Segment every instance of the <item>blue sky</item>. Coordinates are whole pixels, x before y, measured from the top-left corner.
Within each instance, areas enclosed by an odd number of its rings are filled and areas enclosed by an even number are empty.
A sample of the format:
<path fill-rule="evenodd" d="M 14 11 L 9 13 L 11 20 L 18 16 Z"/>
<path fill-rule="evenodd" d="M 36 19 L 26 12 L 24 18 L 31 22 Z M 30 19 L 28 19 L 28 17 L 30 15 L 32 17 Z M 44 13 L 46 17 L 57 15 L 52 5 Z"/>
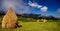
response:
<path fill-rule="evenodd" d="M 7 12 L 7 11 L 10 7 L 18 14 L 29 13 L 40 14 L 51 15 L 55 17 L 60 17 L 60 0 L 0 0 L 0 10 L 4 9 L 2 10 L 6 12 Z"/>

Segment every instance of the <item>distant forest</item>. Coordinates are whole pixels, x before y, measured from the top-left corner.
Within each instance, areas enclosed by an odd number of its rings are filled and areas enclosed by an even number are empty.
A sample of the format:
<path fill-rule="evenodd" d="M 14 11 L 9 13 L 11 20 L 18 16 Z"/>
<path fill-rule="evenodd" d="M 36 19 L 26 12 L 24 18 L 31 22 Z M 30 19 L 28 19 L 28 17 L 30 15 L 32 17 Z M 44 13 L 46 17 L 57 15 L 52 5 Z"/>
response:
<path fill-rule="evenodd" d="M 32 14 L 34 13 L 29 14 L 25 13 L 26 14 L 19 14 L 21 15 L 17 14 L 17 16 L 20 16 L 28 18 L 40 19 L 44 19 L 51 20 L 60 20 L 60 18 L 57 18 L 53 16 L 47 16 L 39 14 Z M 0 15 L 5 15 L 5 12 L 1 10 L 0 11 Z"/>

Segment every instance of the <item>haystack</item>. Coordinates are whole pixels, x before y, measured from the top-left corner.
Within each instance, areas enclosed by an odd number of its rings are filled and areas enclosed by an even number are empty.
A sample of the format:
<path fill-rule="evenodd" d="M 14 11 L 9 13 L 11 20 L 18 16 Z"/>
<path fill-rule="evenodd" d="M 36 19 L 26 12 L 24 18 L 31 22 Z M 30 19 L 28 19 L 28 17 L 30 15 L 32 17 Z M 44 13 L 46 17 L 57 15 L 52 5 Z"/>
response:
<path fill-rule="evenodd" d="M 41 19 L 45 24 L 47 21 L 47 19 Z"/>
<path fill-rule="evenodd" d="M 2 28 L 13 28 L 17 27 L 18 21 L 17 22 L 18 19 L 15 13 L 11 7 L 7 12 L 5 16 L 3 17 L 2 24 Z"/>
<path fill-rule="evenodd" d="M 41 20 L 37 19 L 37 23 L 38 22 Z"/>

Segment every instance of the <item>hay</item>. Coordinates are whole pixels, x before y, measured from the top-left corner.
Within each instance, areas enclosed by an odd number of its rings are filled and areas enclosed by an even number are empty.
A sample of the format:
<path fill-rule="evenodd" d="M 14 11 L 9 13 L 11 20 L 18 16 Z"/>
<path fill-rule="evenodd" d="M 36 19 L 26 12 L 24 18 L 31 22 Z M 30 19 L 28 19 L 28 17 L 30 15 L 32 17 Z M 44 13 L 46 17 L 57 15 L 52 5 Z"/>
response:
<path fill-rule="evenodd" d="M 47 22 L 47 19 L 41 19 L 42 22 L 45 23 Z"/>
<path fill-rule="evenodd" d="M 17 22 L 18 19 L 15 13 L 12 9 L 11 7 L 7 12 L 5 16 L 3 17 L 2 24 L 2 28 L 14 28 L 18 25 L 15 24 L 18 24 L 18 20 Z"/>
<path fill-rule="evenodd" d="M 46 23 L 47 21 L 47 19 L 43 19 L 43 22 Z"/>

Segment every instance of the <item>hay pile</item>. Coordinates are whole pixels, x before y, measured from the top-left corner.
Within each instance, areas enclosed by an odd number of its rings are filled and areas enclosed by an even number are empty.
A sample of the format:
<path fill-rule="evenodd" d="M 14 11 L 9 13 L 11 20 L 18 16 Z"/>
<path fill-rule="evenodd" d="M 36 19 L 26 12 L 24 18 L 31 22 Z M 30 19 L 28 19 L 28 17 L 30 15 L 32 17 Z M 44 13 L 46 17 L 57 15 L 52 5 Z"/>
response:
<path fill-rule="evenodd" d="M 2 28 L 13 28 L 17 27 L 18 21 L 17 22 L 18 19 L 15 13 L 12 9 L 11 7 L 7 12 L 5 16 L 3 17 L 2 24 Z"/>
<path fill-rule="evenodd" d="M 37 19 L 37 23 L 38 22 L 41 20 Z"/>
<path fill-rule="evenodd" d="M 44 22 L 42 23 L 46 23 L 47 21 L 47 19 L 40 19 Z"/>
<path fill-rule="evenodd" d="M 47 21 L 47 19 L 44 19 L 43 22 L 46 23 Z"/>

